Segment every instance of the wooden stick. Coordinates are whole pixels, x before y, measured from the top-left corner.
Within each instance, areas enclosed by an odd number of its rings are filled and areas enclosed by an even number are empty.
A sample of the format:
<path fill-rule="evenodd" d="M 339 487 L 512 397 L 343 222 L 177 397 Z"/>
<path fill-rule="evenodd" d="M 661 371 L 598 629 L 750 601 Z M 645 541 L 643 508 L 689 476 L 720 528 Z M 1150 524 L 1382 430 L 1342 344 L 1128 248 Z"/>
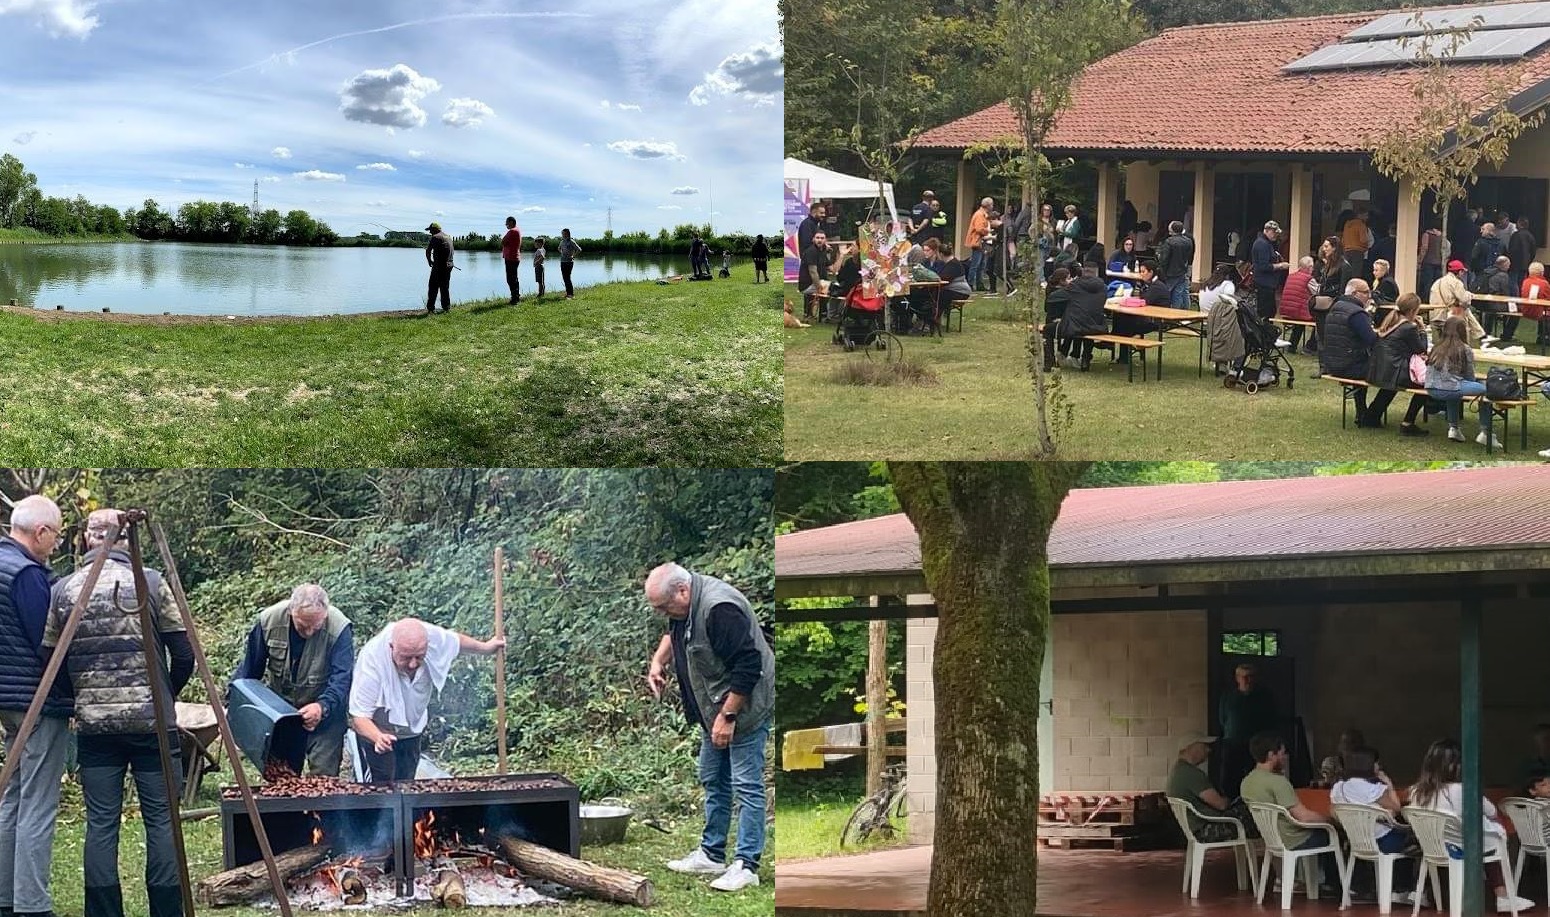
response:
<path fill-rule="evenodd" d="M 69 614 L 41 678 L 40 683 L 15 735 L 7 745 L 4 765 L 0 770 L 0 796 L 4 792 L 22 759 L 22 751 L 35 726 L 54 681 L 64 662 L 83 613 L 108 558 L 108 551 L 102 551 L 90 566 L 81 591 Z M 115 522 L 108 534 L 113 540 L 109 544 L 115 543 L 121 528 Z"/>
<path fill-rule="evenodd" d="M 225 749 L 269 877 L 272 890 L 283 917 L 292 917 L 291 904 L 264 826 L 259 814 L 242 759 L 242 753 L 236 744 L 224 706 L 215 700 L 223 696 L 210 669 L 199 638 L 165 533 L 158 523 L 151 522 L 151 531 L 164 565 L 163 575 L 171 589 L 195 656 L 196 667 L 204 683 Z"/>
<path fill-rule="evenodd" d="M 150 611 L 151 596 L 140 547 L 139 528 L 146 516 L 143 510 L 132 510 L 125 514 L 129 520 L 128 545 L 135 590 L 143 653 L 152 700 L 160 763 L 170 816 L 172 837 L 184 910 L 194 914 L 193 894 L 188 872 L 187 857 L 179 813 L 181 798 L 177 784 L 178 776 L 172 768 L 169 728 L 175 729 L 175 719 L 170 709 L 171 686 L 166 680 L 169 674 L 164 668 L 162 644 Z M 114 542 L 105 542 L 104 551 L 110 550 Z"/>
<path fill-rule="evenodd" d="M 250 902 L 269 888 L 265 874 L 269 865 L 262 862 L 255 862 L 209 876 L 199 882 L 199 900 L 206 907 L 217 907 Z M 327 843 L 308 845 L 291 849 L 277 856 L 274 861 L 275 867 L 286 880 L 313 870 L 325 861 L 330 851 Z"/>
<path fill-rule="evenodd" d="M 507 775 L 506 686 L 505 668 L 506 658 L 504 645 L 496 651 L 495 664 L 496 718 L 498 750 L 498 774 Z M 497 638 L 504 637 L 503 616 L 503 574 L 504 562 L 503 549 L 497 546 L 494 553 L 495 633 Z"/>
<path fill-rule="evenodd" d="M 497 846 L 503 858 L 526 875 L 562 884 L 591 898 L 650 908 L 654 899 L 653 885 L 649 877 L 580 860 L 539 845 L 507 836 L 497 838 Z"/>

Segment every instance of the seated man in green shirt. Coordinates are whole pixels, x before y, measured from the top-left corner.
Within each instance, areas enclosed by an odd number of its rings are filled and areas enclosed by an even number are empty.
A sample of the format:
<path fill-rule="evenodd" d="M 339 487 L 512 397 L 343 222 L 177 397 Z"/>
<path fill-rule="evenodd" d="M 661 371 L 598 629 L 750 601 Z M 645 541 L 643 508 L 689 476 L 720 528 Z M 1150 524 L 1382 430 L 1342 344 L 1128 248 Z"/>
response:
<path fill-rule="evenodd" d="M 1240 800 L 1229 801 L 1213 787 L 1201 766 L 1210 756 L 1210 745 L 1216 741 L 1216 737 L 1197 737 L 1186 740 L 1170 773 L 1166 788 L 1167 797 L 1185 799 L 1202 815 L 1233 817 L 1241 823 L 1247 836 L 1251 838 L 1259 838 L 1258 830 L 1246 805 Z M 1211 843 L 1232 840 L 1238 836 L 1232 824 L 1200 821 L 1190 817 L 1190 829 L 1196 839 L 1205 843 Z"/>
<path fill-rule="evenodd" d="M 1270 803 L 1284 807 L 1297 822 L 1320 825 L 1318 829 L 1302 828 L 1281 818 L 1277 823 L 1279 838 L 1288 849 L 1308 849 L 1338 842 L 1334 825 L 1329 818 L 1310 809 L 1301 803 L 1291 783 L 1284 775 L 1288 755 L 1283 738 L 1278 733 L 1266 731 L 1255 735 L 1250 742 L 1250 750 L 1256 766 L 1241 782 L 1241 792 L 1244 802 Z M 1324 877 L 1321 881 L 1321 894 L 1340 895 L 1340 890 L 1332 881 L 1340 873 L 1334 854 L 1326 852 L 1319 856 Z"/>

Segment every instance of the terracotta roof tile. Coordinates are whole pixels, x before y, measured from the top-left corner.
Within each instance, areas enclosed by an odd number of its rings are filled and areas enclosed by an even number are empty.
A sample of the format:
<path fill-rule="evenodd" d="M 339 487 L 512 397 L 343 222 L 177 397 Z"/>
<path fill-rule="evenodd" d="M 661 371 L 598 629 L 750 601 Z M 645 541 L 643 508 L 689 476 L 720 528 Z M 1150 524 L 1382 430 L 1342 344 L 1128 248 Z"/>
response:
<path fill-rule="evenodd" d="M 1066 498 L 1051 536 L 1049 555 L 1052 568 L 1221 561 L 1245 558 L 1550 547 L 1550 467 L 1502 466 L 1477 469 L 1257 481 L 1076 490 Z M 777 578 L 919 572 L 919 538 L 903 513 L 878 518 L 783 535 L 776 538 Z"/>
<path fill-rule="evenodd" d="M 1392 10 L 1261 22 L 1215 24 L 1171 29 L 1090 65 L 1073 86 L 1071 105 L 1058 117 L 1045 146 L 1051 152 L 1099 150 L 1178 153 L 1265 152 L 1355 153 L 1370 151 L 1374 118 L 1401 117 L 1413 104 L 1413 88 L 1420 74 L 1413 68 L 1372 68 L 1290 75 L 1279 69 Z M 1004 102 L 924 132 L 914 146 L 923 149 L 958 149 L 1018 133 L 1011 108 Z M 1530 56 L 1518 91 L 1550 78 L 1549 46 Z M 1452 65 L 1463 88 L 1482 87 L 1500 64 Z"/>

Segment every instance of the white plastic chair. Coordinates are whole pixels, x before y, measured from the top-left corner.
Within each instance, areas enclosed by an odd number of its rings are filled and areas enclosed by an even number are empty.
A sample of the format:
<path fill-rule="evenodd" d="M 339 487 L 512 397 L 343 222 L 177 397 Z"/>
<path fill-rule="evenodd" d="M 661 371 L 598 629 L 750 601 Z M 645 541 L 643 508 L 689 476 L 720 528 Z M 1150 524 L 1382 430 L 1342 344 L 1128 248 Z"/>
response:
<path fill-rule="evenodd" d="M 1388 811 L 1377 805 L 1353 804 L 1333 804 L 1332 813 L 1344 830 L 1350 846 L 1350 853 L 1345 866 L 1346 880 L 1341 908 L 1345 909 L 1351 907 L 1350 877 L 1354 876 L 1355 863 L 1358 859 L 1374 863 L 1380 914 L 1391 913 L 1394 891 L 1393 884 L 1394 864 L 1403 854 L 1383 852 L 1378 845 L 1376 828 L 1380 823 L 1392 826 L 1394 822 Z"/>
<path fill-rule="evenodd" d="M 1349 884 L 1344 864 L 1341 860 L 1337 836 L 1333 825 L 1302 823 L 1293 818 L 1285 807 L 1268 803 L 1250 802 L 1249 807 L 1266 847 L 1257 884 L 1257 899 L 1262 905 L 1265 892 L 1268 888 L 1272 859 L 1279 858 L 1281 863 L 1282 910 L 1291 909 L 1297 861 L 1302 859 L 1304 881 L 1307 895 L 1310 900 L 1317 900 L 1319 883 L 1317 855 L 1327 852 L 1333 853 L 1337 864 L 1338 878 L 1343 890 L 1348 890 Z M 1313 848 L 1292 850 L 1284 845 L 1277 829 L 1281 819 L 1299 827 L 1326 833 L 1327 843 Z"/>
<path fill-rule="evenodd" d="M 1448 854 L 1447 845 L 1451 843 L 1458 845 L 1461 834 L 1461 821 L 1453 814 L 1410 806 L 1402 808 L 1403 815 L 1414 831 L 1423 853 L 1422 862 L 1424 870 L 1419 871 L 1412 914 L 1418 914 L 1422 892 L 1430 876 L 1433 898 L 1441 907 L 1439 867 L 1446 867 L 1448 871 L 1450 896 L 1449 909 L 1450 917 L 1460 917 L 1462 910 L 1464 875 L 1462 859 L 1455 859 Z M 1502 846 L 1483 851 L 1483 862 L 1503 862 Z M 1516 882 L 1511 870 L 1503 869 L 1509 898 L 1516 898 Z M 1517 917 L 1518 911 L 1515 906 L 1511 912 Z"/>
<path fill-rule="evenodd" d="M 1546 860 L 1547 882 L 1547 901 L 1550 901 L 1550 850 L 1545 841 L 1546 822 L 1550 815 L 1543 802 L 1536 799 L 1521 797 L 1511 797 L 1503 800 L 1499 807 L 1512 821 L 1518 841 L 1518 850 L 1513 866 L 1513 882 L 1515 886 L 1520 884 L 1525 862 L 1530 854 Z"/>
<path fill-rule="evenodd" d="M 1205 855 L 1208 849 L 1233 848 L 1235 855 L 1239 890 L 1252 887 L 1258 892 L 1253 865 L 1252 841 L 1248 838 L 1240 821 L 1234 817 L 1202 814 L 1189 800 L 1175 797 L 1166 797 L 1187 841 L 1185 865 L 1182 891 L 1189 893 L 1192 898 L 1198 898 Z M 1232 824 L 1236 830 L 1236 837 L 1230 841 L 1204 842 L 1197 840 L 1190 826 L 1191 815 L 1200 821 Z"/>

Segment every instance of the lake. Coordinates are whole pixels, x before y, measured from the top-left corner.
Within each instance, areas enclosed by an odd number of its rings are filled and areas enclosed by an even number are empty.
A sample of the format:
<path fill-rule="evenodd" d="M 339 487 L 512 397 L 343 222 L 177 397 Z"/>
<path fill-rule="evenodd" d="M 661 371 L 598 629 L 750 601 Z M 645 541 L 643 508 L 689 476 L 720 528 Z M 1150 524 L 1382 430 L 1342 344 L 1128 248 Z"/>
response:
<path fill-rule="evenodd" d="M 134 242 L 44 245 L 0 245 L 0 304 L 15 300 L 49 310 L 60 304 L 68 311 L 114 312 L 152 314 L 269 315 L 323 315 L 423 308 L 428 276 L 422 248 L 322 248 Z M 578 258 L 573 271 L 573 282 L 578 288 L 614 281 L 646 280 L 689 271 L 688 256 L 619 255 Z M 457 252 L 451 284 L 454 303 L 509 295 L 499 252 Z M 546 264 L 546 286 L 550 297 L 564 292 L 558 261 L 552 250 Z M 524 253 L 520 285 L 524 298 L 535 292 L 530 253 Z"/>

